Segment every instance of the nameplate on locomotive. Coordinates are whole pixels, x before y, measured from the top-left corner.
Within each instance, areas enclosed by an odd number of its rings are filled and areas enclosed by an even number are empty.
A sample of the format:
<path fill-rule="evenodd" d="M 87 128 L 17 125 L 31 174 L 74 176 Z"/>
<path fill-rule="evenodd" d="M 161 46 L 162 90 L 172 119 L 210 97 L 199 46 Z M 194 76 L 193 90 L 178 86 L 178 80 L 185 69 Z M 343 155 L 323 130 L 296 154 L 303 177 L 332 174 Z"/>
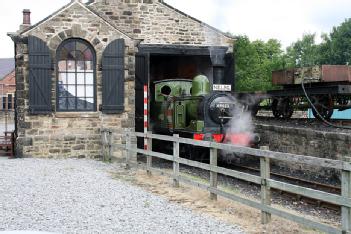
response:
<path fill-rule="evenodd" d="M 231 85 L 217 84 L 213 84 L 213 91 L 222 91 L 231 92 L 232 88 L 231 89 Z"/>
<path fill-rule="evenodd" d="M 216 106 L 216 108 L 225 109 L 229 109 L 230 108 L 230 104 L 228 103 L 217 103 Z"/>

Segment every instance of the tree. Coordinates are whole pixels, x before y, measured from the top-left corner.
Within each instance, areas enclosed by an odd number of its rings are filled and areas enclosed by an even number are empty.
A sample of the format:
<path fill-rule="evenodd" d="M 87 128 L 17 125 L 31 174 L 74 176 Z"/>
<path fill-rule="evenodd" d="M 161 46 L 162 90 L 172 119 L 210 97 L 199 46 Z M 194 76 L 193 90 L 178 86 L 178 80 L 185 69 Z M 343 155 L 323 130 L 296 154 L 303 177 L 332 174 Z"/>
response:
<path fill-rule="evenodd" d="M 286 58 L 286 65 L 289 67 L 301 67 L 312 66 L 318 64 L 319 60 L 318 51 L 318 47 L 315 43 L 315 34 L 304 34 L 302 38 L 302 39 L 299 40 L 293 43 L 291 46 L 287 47 Z"/>
<path fill-rule="evenodd" d="M 319 50 L 320 56 L 320 62 L 324 64 L 337 64 L 342 65 L 347 63 L 351 64 L 351 17 L 343 22 L 340 26 L 334 27 L 332 31 L 329 35 L 325 34 L 322 37 L 323 41 L 320 46 Z"/>
<path fill-rule="evenodd" d="M 238 91 L 248 91 L 267 90 L 272 88 L 271 81 L 271 74 L 272 70 L 282 69 L 284 65 L 283 61 L 283 53 L 280 42 L 274 39 L 271 39 L 266 42 L 259 40 L 251 42 L 250 41 L 247 36 L 238 36 L 234 48 L 235 48 L 236 66 L 236 86 Z"/>

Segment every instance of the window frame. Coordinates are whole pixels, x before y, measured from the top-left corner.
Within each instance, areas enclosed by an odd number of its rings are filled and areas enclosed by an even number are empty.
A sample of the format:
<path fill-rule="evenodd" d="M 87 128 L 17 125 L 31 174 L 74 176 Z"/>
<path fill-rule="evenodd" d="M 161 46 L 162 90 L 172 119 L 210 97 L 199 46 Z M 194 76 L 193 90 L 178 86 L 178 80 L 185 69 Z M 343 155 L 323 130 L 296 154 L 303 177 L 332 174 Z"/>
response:
<path fill-rule="evenodd" d="M 63 41 L 58 47 L 56 51 L 56 112 L 79 112 L 81 113 L 86 112 L 92 113 L 90 112 L 96 112 L 97 110 L 97 65 L 96 52 L 94 48 L 90 43 L 83 39 L 79 38 L 70 38 Z M 83 109 L 78 109 L 78 105 L 77 102 L 78 98 L 77 96 L 78 92 L 77 91 L 77 87 L 82 85 L 77 83 L 77 74 L 81 73 L 86 74 L 86 70 L 80 71 L 77 70 L 77 65 L 75 65 L 75 72 L 71 74 L 75 74 L 75 84 L 74 84 L 76 92 L 75 101 L 75 109 L 60 109 L 59 102 L 60 98 L 59 85 L 60 75 L 59 64 L 61 55 L 65 45 L 72 42 L 76 43 L 78 42 L 83 44 L 87 46 L 90 50 L 92 54 L 93 80 L 93 110 Z M 66 60 L 66 64 L 69 60 L 68 56 Z M 87 85 L 86 83 L 83 85 L 85 89 Z M 77 47 L 77 44 L 75 44 L 75 52 Z M 92 60 L 84 60 L 84 62 L 90 61 Z M 76 62 L 79 60 L 73 60 Z M 66 69 L 66 75 L 68 73 Z M 87 98 L 86 95 L 85 93 L 85 98 Z"/>

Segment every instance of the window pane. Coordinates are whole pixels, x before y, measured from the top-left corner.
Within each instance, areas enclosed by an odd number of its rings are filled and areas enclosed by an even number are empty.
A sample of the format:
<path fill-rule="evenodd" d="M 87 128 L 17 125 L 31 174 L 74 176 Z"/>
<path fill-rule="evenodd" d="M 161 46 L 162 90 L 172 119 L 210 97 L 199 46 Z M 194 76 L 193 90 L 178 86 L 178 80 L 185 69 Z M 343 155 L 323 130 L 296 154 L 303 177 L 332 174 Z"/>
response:
<path fill-rule="evenodd" d="M 90 85 L 88 86 L 87 84 L 86 89 L 86 97 L 94 97 L 94 87 Z"/>
<path fill-rule="evenodd" d="M 88 98 L 86 99 L 87 105 L 87 110 L 94 110 L 94 99 L 92 98 Z"/>
<path fill-rule="evenodd" d="M 77 84 L 80 85 L 84 84 L 85 83 L 84 80 L 84 73 L 77 73 Z"/>
<path fill-rule="evenodd" d="M 84 53 L 84 57 L 86 61 L 93 61 L 93 55 L 91 50 L 89 49 L 87 49 Z"/>
<path fill-rule="evenodd" d="M 71 42 L 65 44 L 64 48 L 68 51 L 74 51 L 75 49 L 75 41 L 71 41 Z"/>
<path fill-rule="evenodd" d="M 93 73 L 87 73 L 85 74 L 86 80 L 86 84 L 89 85 L 93 85 L 94 83 L 94 78 Z"/>
<path fill-rule="evenodd" d="M 85 68 L 85 65 L 84 61 L 77 61 L 77 72 L 84 72 Z"/>
<path fill-rule="evenodd" d="M 68 98 L 68 110 L 75 110 L 76 108 L 75 102 L 76 98 Z"/>
<path fill-rule="evenodd" d="M 76 60 L 75 51 L 69 51 L 67 55 L 67 58 L 70 60 Z"/>
<path fill-rule="evenodd" d="M 85 60 L 84 55 L 81 51 L 75 51 L 75 60 L 80 61 L 84 61 Z"/>
<path fill-rule="evenodd" d="M 78 98 L 77 103 L 77 109 L 82 110 L 86 109 L 86 102 L 84 98 Z"/>
<path fill-rule="evenodd" d="M 66 84 L 67 84 L 67 79 L 66 81 L 67 74 L 65 73 L 59 73 L 59 82 L 58 80 L 59 85 Z"/>
<path fill-rule="evenodd" d="M 68 96 L 76 96 L 76 86 L 74 85 L 68 85 L 68 92 L 69 92 Z"/>
<path fill-rule="evenodd" d="M 62 110 L 66 110 L 67 108 L 67 99 L 65 98 L 59 98 L 59 109 Z"/>
<path fill-rule="evenodd" d="M 83 52 L 87 49 L 88 49 L 86 45 L 84 43 L 78 42 L 77 42 L 76 46 L 76 50 Z"/>
<path fill-rule="evenodd" d="M 85 97 L 85 92 L 84 85 L 78 85 L 77 88 L 77 97 Z"/>
<path fill-rule="evenodd" d="M 58 70 L 61 71 L 66 71 L 67 70 L 66 61 L 66 60 L 62 61 L 59 61 L 58 66 Z"/>
<path fill-rule="evenodd" d="M 59 85 L 58 88 L 58 93 L 59 97 L 65 97 L 69 96 L 69 94 L 67 90 L 67 88 L 68 90 L 67 85 Z"/>
<path fill-rule="evenodd" d="M 68 60 L 67 65 L 67 70 L 70 71 L 75 71 L 76 67 L 75 61 L 73 60 Z"/>
<path fill-rule="evenodd" d="M 60 59 L 58 60 L 67 60 L 69 51 L 68 51 L 64 48 L 63 48 L 60 53 Z"/>
<path fill-rule="evenodd" d="M 76 74 L 74 73 L 68 73 L 67 76 L 68 80 L 68 84 L 76 84 L 76 79 L 75 78 Z"/>
<path fill-rule="evenodd" d="M 88 72 L 93 72 L 93 62 L 91 61 L 86 61 L 85 63 L 87 73 Z"/>

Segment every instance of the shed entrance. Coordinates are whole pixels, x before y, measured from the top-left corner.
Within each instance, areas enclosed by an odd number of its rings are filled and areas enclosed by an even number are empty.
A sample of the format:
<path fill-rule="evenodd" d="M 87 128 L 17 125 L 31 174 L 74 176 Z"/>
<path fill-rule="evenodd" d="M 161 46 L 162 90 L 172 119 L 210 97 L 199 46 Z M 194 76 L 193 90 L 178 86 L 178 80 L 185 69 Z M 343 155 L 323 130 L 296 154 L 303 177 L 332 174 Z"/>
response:
<path fill-rule="evenodd" d="M 135 66 L 136 70 L 135 93 L 135 131 L 143 132 L 144 128 L 144 101 L 144 85 L 148 85 L 149 101 L 148 107 L 153 99 L 154 93 L 154 82 L 167 79 L 174 79 L 176 78 L 192 80 L 196 75 L 201 74 L 206 75 L 212 84 L 213 70 L 213 65 L 211 61 L 211 50 L 213 47 L 177 45 L 139 45 L 139 52 L 136 56 L 136 62 Z M 234 88 L 234 65 L 233 54 L 226 54 L 226 67 L 225 84 L 231 84 Z M 214 47 L 227 52 L 228 47 Z M 138 147 L 142 147 L 143 143 L 142 138 L 138 143 Z M 148 126 L 152 128 L 152 118 Z M 153 112 L 149 107 L 149 114 Z M 150 115 L 148 119 L 150 120 Z"/>

